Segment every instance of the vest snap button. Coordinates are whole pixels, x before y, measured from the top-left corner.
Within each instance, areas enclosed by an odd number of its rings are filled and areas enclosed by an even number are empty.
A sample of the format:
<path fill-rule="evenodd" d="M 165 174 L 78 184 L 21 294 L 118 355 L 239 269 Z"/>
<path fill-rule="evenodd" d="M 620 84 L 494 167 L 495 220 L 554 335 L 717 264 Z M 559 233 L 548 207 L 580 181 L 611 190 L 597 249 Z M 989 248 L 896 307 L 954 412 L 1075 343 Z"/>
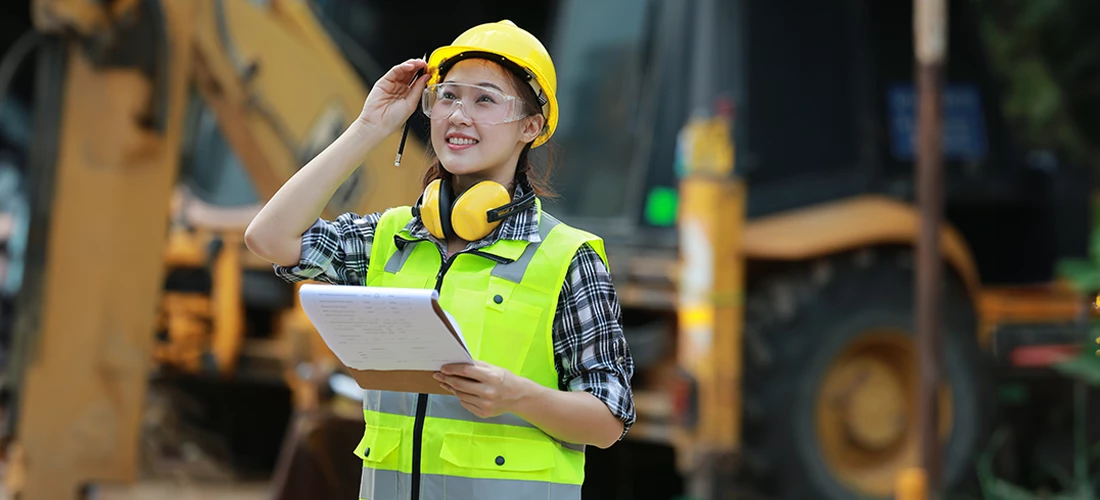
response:
<path fill-rule="evenodd" d="M 498 466 L 500 466 L 504 464 L 505 460 L 503 456 L 497 456 L 495 462 Z"/>
<path fill-rule="evenodd" d="M 498 295 L 495 295 L 493 299 L 496 304 L 500 304 L 503 302 L 503 298 L 501 295 L 497 294 Z"/>
<path fill-rule="evenodd" d="M 364 457 L 369 457 L 370 452 L 370 448 L 368 446 L 364 451 Z"/>

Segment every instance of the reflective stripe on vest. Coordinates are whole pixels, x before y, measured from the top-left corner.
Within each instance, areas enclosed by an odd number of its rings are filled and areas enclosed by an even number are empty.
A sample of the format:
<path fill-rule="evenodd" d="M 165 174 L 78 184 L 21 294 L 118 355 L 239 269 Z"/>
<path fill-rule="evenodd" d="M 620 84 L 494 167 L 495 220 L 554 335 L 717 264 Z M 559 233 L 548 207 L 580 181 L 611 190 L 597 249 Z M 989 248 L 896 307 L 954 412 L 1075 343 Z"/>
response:
<path fill-rule="evenodd" d="M 363 403 L 365 431 L 356 453 L 364 462 L 362 499 L 409 498 L 413 483 L 419 481 L 419 499 L 578 499 L 584 476 L 584 446 L 560 442 L 512 413 L 484 420 L 466 410 L 454 396 L 367 391 Z M 413 215 L 407 206 L 386 211 L 376 228 L 367 280 L 367 286 L 439 288 L 440 304 L 456 318 L 474 358 L 499 366 L 547 387 L 559 388 L 551 330 L 560 290 L 573 255 L 581 245 L 588 243 L 607 264 L 601 240 L 590 234 L 567 226 L 540 210 L 539 241 L 531 243 L 504 239 L 475 251 L 457 253 L 445 267 L 440 250 L 430 241 L 414 239 L 404 228 Z M 418 403 L 425 403 L 420 437 L 417 413 Z M 419 463 L 414 464 L 414 451 L 419 451 Z"/>
<path fill-rule="evenodd" d="M 528 499 L 563 500 L 580 498 L 582 486 L 570 484 L 538 483 L 527 481 L 505 480 L 490 480 L 422 474 L 421 500 L 444 500 L 456 498 L 475 498 L 485 500 L 505 500 Z M 409 498 L 411 485 L 411 474 L 396 471 L 364 469 L 361 479 L 359 500 L 384 500 Z"/>

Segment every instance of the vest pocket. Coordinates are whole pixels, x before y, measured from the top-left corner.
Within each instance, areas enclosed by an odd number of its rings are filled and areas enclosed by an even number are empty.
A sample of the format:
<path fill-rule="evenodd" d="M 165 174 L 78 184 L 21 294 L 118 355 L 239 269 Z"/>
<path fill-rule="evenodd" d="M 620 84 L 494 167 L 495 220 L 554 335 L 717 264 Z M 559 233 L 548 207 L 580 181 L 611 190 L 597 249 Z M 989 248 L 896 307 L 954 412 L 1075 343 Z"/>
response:
<path fill-rule="evenodd" d="M 362 438 L 354 451 L 355 455 L 362 459 L 364 467 L 395 469 L 398 463 L 399 453 L 393 453 L 400 445 L 402 438 L 402 429 L 373 426 L 367 426 Z"/>
<path fill-rule="evenodd" d="M 532 305 L 515 299 L 502 301 L 503 305 L 496 303 L 494 294 L 490 294 L 487 299 L 481 345 L 478 354 L 478 359 L 497 366 L 519 373 L 524 365 L 542 315 L 542 310 Z"/>
<path fill-rule="evenodd" d="M 453 466 L 463 469 L 472 469 L 480 471 L 467 476 L 478 477 L 490 477 L 495 476 L 490 471 L 503 472 L 502 476 L 520 478 L 525 473 L 537 473 L 552 469 L 555 463 L 554 448 L 550 442 L 520 438 L 452 433 L 446 433 L 443 440 L 440 457 L 446 462 Z M 458 475 L 466 475 L 459 471 Z"/>

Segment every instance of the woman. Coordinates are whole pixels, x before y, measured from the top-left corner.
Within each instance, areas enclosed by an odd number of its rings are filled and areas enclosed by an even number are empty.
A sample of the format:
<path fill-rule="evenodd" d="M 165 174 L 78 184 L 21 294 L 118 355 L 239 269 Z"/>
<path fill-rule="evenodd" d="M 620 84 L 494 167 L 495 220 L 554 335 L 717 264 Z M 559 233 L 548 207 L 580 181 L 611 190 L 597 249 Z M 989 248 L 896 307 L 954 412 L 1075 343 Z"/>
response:
<path fill-rule="evenodd" d="M 557 122 L 554 66 L 540 41 L 508 21 L 475 26 L 424 60 L 410 60 L 392 68 L 370 91 L 359 118 L 332 144 L 287 181 L 255 218 L 245 233 L 249 250 L 272 262 L 278 275 L 291 282 L 309 279 L 344 285 L 437 288 L 441 304 L 456 317 L 477 364 L 444 366 L 435 376 L 446 395 L 366 391 L 364 403 L 365 433 L 356 451 L 364 463 L 360 499 L 579 499 L 584 470 L 584 445 L 607 448 L 623 437 L 635 417 L 629 381 L 634 367 L 619 324 L 619 307 L 599 238 L 561 223 L 542 210 L 538 197 L 548 189 L 533 179 L 527 153 L 550 139 Z M 401 128 L 418 104 L 431 122 L 431 143 L 437 158 L 425 175 L 425 191 L 415 205 L 362 216 L 347 213 L 329 222 L 318 217 L 331 195 L 370 149 Z"/>

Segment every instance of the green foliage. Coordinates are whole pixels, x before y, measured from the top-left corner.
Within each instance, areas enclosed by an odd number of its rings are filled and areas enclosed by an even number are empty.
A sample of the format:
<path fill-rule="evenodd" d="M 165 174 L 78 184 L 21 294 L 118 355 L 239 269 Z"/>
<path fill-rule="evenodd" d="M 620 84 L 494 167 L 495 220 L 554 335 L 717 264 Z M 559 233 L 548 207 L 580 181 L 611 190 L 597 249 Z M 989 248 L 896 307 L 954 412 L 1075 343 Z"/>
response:
<path fill-rule="evenodd" d="M 996 476 L 992 468 L 992 458 L 1003 444 L 1005 433 L 1001 429 L 995 434 L 989 448 L 979 462 L 978 469 L 985 498 L 1004 500 L 1096 500 L 1100 477 L 1089 474 L 1090 466 L 1099 455 L 1100 445 L 1095 444 L 1090 447 L 1086 437 L 1085 429 L 1087 414 L 1087 386 L 1100 386 L 1100 357 L 1091 349 L 1083 349 L 1077 356 L 1069 360 L 1053 365 L 1053 369 L 1065 376 L 1075 384 L 1074 399 L 1074 471 L 1070 472 L 1058 469 L 1043 471 L 1061 480 L 1062 491 L 1055 493 L 1035 493 L 1010 483 Z M 1057 273 L 1086 296 L 1093 296 L 1100 291 L 1100 231 L 1094 231 L 1091 240 L 1089 258 L 1066 260 L 1059 263 Z M 1094 338 L 1100 337 L 1100 324 L 1090 319 L 1080 327 L 1089 329 L 1089 336 Z"/>
<path fill-rule="evenodd" d="M 1054 368 L 1062 374 L 1092 386 L 1100 386 L 1100 357 L 1096 356 L 1094 352 L 1086 350 L 1073 359 L 1055 365 Z M 1099 329 L 1095 324 L 1092 329 L 1092 334 L 1097 335 Z"/>
<path fill-rule="evenodd" d="M 981 34 L 988 49 L 993 68 L 1004 84 L 1003 111 L 1012 124 L 1015 133 L 1026 147 L 1049 149 L 1067 154 L 1072 161 L 1085 163 L 1100 169 L 1100 35 L 1094 20 L 1100 19 L 1100 2 L 1093 0 L 971 0 L 981 17 Z"/>
<path fill-rule="evenodd" d="M 1066 259 L 1059 261 L 1056 265 L 1056 274 L 1065 279 L 1078 291 L 1087 294 L 1094 295 L 1100 292 L 1100 231 L 1093 230 L 1090 236 L 1089 255 L 1087 259 Z M 1091 220 L 1100 222 L 1100 203 L 1094 203 Z"/>

